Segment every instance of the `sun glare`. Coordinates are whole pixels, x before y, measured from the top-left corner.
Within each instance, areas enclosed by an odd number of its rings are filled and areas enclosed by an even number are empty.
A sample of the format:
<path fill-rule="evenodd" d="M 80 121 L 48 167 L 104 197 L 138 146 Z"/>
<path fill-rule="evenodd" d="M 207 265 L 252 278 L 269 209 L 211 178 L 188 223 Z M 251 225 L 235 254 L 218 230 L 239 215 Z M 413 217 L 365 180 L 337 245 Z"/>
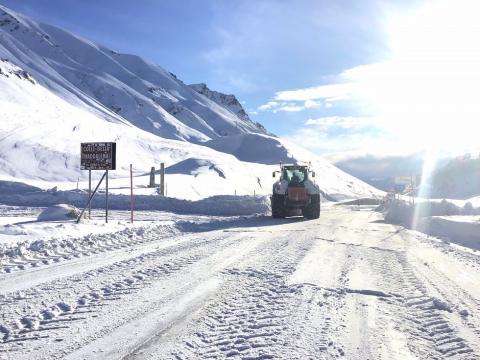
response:
<path fill-rule="evenodd" d="M 389 16 L 387 22 L 391 55 L 389 61 L 383 63 L 358 67 L 346 72 L 344 76 L 355 83 L 370 106 L 370 110 L 384 122 L 384 126 L 402 139 L 408 139 L 414 144 L 423 146 L 425 150 L 458 153 L 477 149 L 480 114 L 480 23 L 477 18 L 480 11 L 480 1 L 461 0 L 459 1 L 431 1 L 407 13 L 400 14 L 396 13 Z"/>

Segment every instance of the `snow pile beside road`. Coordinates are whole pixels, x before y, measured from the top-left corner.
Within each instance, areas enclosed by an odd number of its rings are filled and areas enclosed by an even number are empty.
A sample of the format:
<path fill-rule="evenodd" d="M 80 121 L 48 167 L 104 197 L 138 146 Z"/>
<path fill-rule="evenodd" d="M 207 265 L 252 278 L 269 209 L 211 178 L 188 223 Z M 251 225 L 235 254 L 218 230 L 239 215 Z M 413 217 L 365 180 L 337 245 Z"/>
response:
<path fill-rule="evenodd" d="M 134 198 L 134 206 L 135 210 L 158 210 L 174 212 L 180 214 L 197 214 L 223 216 L 266 214 L 270 212 L 270 203 L 267 196 L 236 196 L 224 195 L 214 196 L 195 201 L 151 195 L 139 195 Z M 62 191 L 48 190 L 43 190 L 33 187 L 34 191 L 28 192 L 19 192 L 11 191 L 3 193 L 0 202 L 6 205 L 15 206 L 46 207 L 61 204 L 69 204 L 80 208 L 84 208 L 88 200 L 88 196 L 87 192 L 79 190 Z M 119 194 L 109 194 L 109 208 L 115 210 L 130 210 L 130 196 Z M 92 199 L 92 208 L 105 208 L 105 192 L 100 192 Z M 14 186 L 12 184 L 9 188 L 14 189 L 18 188 L 18 185 Z"/>
<path fill-rule="evenodd" d="M 414 217 L 419 218 L 423 218 L 433 216 L 471 215 L 480 215 L 480 207 L 473 207 L 471 203 L 467 202 L 462 206 L 457 205 L 447 200 L 437 201 L 423 201 L 412 204 L 402 200 L 396 200 L 382 205 L 376 209 L 385 213 L 385 221 L 392 224 L 399 224 L 408 227 L 412 227 L 414 222 Z"/>
<path fill-rule="evenodd" d="M 73 206 L 65 204 L 54 205 L 49 207 L 42 212 L 38 217 L 38 221 L 58 221 L 77 218 L 80 214 L 80 210 Z"/>
<path fill-rule="evenodd" d="M 445 237 L 454 243 L 476 249 L 480 249 L 480 219 L 476 215 L 480 215 L 480 207 L 473 207 L 471 203 L 467 201 L 462 207 L 446 200 L 439 201 L 422 201 L 414 205 L 400 200 L 396 200 L 380 206 L 376 209 L 384 213 L 386 223 L 396 224 L 434 236 Z"/>
<path fill-rule="evenodd" d="M 87 224 L 77 224 L 73 222 L 65 223 L 55 226 L 42 224 L 40 228 L 37 223 L 0 226 L 0 273 L 44 265 L 54 262 L 58 262 L 71 259 L 75 257 L 94 255 L 103 252 L 119 249 L 126 245 L 145 243 L 152 240 L 152 236 L 156 239 L 164 238 L 180 233 L 174 222 L 170 221 L 139 223 L 130 224 L 126 222 L 113 222 L 109 224 L 105 224 L 98 221 L 92 221 Z M 16 233 L 7 233 L 2 230 L 7 228 L 21 230 Z"/>
<path fill-rule="evenodd" d="M 215 230 L 240 227 L 253 224 L 261 226 L 265 221 L 266 216 L 244 216 L 216 217 L 200 215 L 180 215 L 167 212 L 138 212 L 134 224 L 127 220 L 125 215 L 129 215 L 129 211 L 112 211 L 110 221 L 106 224 L 103 219 L 99 221 L 100 210 L 94 210 L 92 214 L 92 220 L 86 219 L 79 224 L 74 221 L 52 222 L 42 222 L 36 221 L 34 216 L 24 217 L 22 222 L 14 222 L 19 217 L 9 216 L 0 218 L 4 224 L 0 226 L 0 274 L 31 268 L 36 268 L 46 265 L 70 260 L 76 258 L 90 256 L 117 251 L 129 246 L 150 247 L 153 242 L 162 243 L 175 242 L 175 237 L 181 234 L 207 232 Z M 32 214 L 31 209 L 25 212 Z"/>
<path fill-rule="evenodd" d="M 443 237 L 447 237 L 450 242 L 454 243 L 474 249 L 480 250 L 480 218 L 477 216 L 453 216 L 449 217 L 428 217 L 422 219 L 416 229 L 433 236 Z"/>

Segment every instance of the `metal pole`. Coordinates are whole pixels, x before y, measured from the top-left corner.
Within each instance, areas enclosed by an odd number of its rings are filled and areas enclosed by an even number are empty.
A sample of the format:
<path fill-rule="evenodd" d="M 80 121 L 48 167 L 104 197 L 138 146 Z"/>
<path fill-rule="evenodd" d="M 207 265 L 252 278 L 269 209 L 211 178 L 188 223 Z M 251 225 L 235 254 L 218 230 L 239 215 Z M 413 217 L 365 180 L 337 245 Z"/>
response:
<path fill-rule="evenodd" d="M 130 164 L 130 187 L 131 193 L 130 191 L 131 211 L 131 223 L 133 223 L 133 188 L 133 175 L 132 164 Z"/>
<path fill-rule="evenodd" d="M 83 209 L 81 213 L 77 219 L 77 223 L 79 223 L 83 215 L 86 210 L 90 205 L 93 198 L 102 182 L 105 177 L 106 174 L 104 173 L 102 177 L 91 195 L 86 205 Z"/>
<path fill-rule="evenodd" d="M 90 199 L 91 193 L 91 170 L 89 170 L 89 187 L 88 191 L 89 197 Z M 91 219 L 91 205 L 89 201 L 88 210 L 88 218 Z"/>
<path fill-rule="evenodd" d="M 106 207 L 105 218 L 105 222 L 108 223 L 108 168 L 106 171 Z"/>

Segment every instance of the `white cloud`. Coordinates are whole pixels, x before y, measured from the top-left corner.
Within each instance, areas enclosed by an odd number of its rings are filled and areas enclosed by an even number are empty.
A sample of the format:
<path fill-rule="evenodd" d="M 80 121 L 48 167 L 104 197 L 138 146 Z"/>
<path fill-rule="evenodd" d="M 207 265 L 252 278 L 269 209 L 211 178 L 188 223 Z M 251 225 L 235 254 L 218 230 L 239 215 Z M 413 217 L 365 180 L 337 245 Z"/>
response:
<path fill-rule="evenodd" d="M 290 104 L 286 104 L 278 108 L 273 110 L 273 112 L 279 112 L 277 111 L 284 112 L 297 112 L 305 110 L 306 109 L 302 106 L 291 103 Z"/>
<path fill-rule="evenodd" d="M 333 102 L 337 99 L 345 99 L 350 97 L 355 91 L 355 83 L 340 83 L 338 84 L 330 84 L 300 89 L 281 91 L 277 92 L 275 96 L 275 100 L 282 101 L 309 101 L 323 99 L 328 99 Z"/>
<path fill-rule="evenodd" d="M 333 116 L 305 120 L 304 125 L 284 137 L 291 141 L 300 144 L 313 152 L 322 154 L 335 153 L 350 151 L 365 151 L 373 153 L 379 153 L 399 151 L 413 151 L 417 149 L 416 144 L 412 144 L 398 138 L 393 134 L 382 128 L 383 120 L 377 117 Z"/>
<path fill-rule="evenodd" d="M 310 100 L 303 102 L 286 102 L 270 101 L 258 107 L 258 110 L 263 111 L 270 111 L 274 113 L 281 112 L 298 112 L 319 107 L 322 105 L 321 102 Z"/>
<path fill-rule="evenodd" d="M 322 105 L 321 102 L 316 101 L 312 100 L 306 100 L 303 105 L 305 109 L 308 109 L 320 107 Z"/>
<path fill-rule="evenodd" d="M 270 101 L 258 107 L 258 110 L 263 111 L 272 110 L 276 108 L 280 105 L 278 102 L 274 101 Z"/>
<path fill-rule="evenodd" d="M 334 126 L 339 127 L 345 129 L 359 129 L 361 128 L 378 126 L 381 122 L 381 119 L 373 117 L 360 117 L 348 116 L 344 117 L 340 116 L 330 116 L 328 117 L 323 117 L 315 119 L 309 119 L 305 121 L 305 125 L 310 126 L 315 126 L 319 127 L 326 128 Z"/>

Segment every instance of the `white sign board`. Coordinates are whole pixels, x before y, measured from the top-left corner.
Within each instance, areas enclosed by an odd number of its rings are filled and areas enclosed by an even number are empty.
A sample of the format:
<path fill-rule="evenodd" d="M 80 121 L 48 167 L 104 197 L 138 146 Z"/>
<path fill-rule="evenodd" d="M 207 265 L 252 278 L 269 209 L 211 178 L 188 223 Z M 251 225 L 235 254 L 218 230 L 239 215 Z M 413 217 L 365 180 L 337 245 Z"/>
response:
<path fill-rule="evenodd" d="M 416 185 L 416 177 L 412 176 L 396 176 L 395 179 L 395 184 L 398 185 L 412 185 L 414 188 Z"/>

